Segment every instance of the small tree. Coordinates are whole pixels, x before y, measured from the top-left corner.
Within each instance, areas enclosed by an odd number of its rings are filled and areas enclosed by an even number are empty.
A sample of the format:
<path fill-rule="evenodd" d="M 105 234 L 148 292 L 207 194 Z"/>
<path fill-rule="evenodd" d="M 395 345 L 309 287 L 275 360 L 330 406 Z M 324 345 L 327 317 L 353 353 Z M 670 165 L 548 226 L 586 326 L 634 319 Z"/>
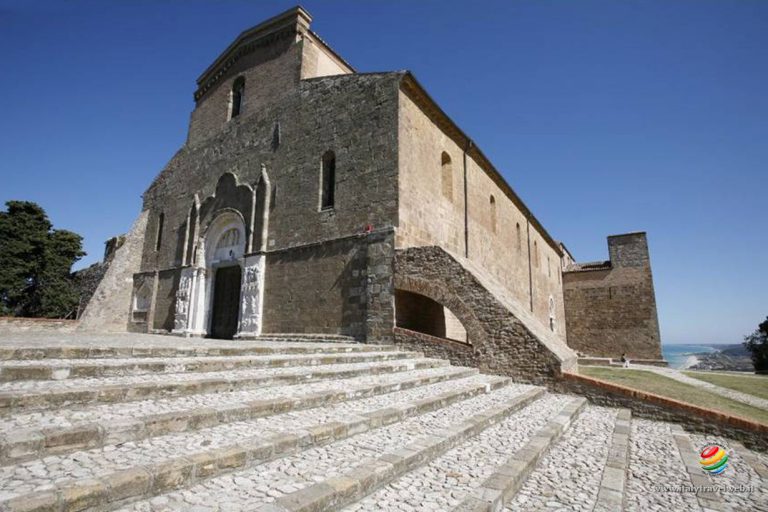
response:
<path fill-rule="evenodd" d="M 64 317 L 73 312 L 78 303 L 78 295 L 70 274 L 72 265 L 84 255 L 81 235 L 65 230 L 54 230 L 44 210 L 35 203 L 23 201 L 7 201 L 7 211 L 0 211 L 0 315 L 59 318 Z"/>
<path fill-rule="evenodd" d="M 752 361 L 757 372 L 764 372 L 768 371 L 768 316 L 765 321 L 758 325 L 758 329 L 749 335 L 745 337 L 744 345 L 751 354 Z"/>

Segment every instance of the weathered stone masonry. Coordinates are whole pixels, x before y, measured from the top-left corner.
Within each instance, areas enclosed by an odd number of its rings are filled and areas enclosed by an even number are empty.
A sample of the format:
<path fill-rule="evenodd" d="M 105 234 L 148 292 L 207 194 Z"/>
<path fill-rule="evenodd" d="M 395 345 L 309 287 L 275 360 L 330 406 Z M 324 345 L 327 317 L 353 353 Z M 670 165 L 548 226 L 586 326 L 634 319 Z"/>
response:
<path fill-rule="evenodd" d="M 579 338 L 578 294 L 570 304 L 562 289 L 571 256 L 556 242 L 470 138 L 444 113 L 409 72 L 358 73 L 309 29 L 310 16 L 297 7 L 242 33 L 199 78 L 187 141 L 144 193 L 141 229 L 128 238 L 134 252 L 105 279 L 104 291 L 122 287 L 113 300 L 102 294 L 90 315 L 89 327 L 121 325 L 132 331 L 197 336 L 248 338 L 265 333 L 317 333 L 349 335 L 361 340 L 417 345 L 429 353 L 530 382 L 548 382 L 575 365 L 575 354 L 567 345 L 573 316 Z M 133 283 L 125 289 L 125 274 Z M 651 348 L 652 339 L 639 342 Z"/>

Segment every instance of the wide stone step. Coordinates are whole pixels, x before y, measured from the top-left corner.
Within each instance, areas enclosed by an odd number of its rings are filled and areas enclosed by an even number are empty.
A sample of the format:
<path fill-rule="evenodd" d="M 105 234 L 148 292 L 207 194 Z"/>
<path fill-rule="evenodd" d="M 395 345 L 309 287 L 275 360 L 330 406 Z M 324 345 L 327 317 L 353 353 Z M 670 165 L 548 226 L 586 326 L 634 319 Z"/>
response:
<path fill-rule="evenodd" d="M 4 346 L 0 346 L 0 360 L 91 359 L 129 358 L 133 357 L 150 358 L 265 355 L 274 354 L 284 354 L 347 353 L 389 351 L 393 350 L 393 346 L 355 343 L 293 341 L 283 338 L 262 339 L 255 341 L 240 340 L 231 342 L 223 342 L 219 340 L 196 340 L 163 336 L 133 336 L 122 339 L 113 335 L 101 341 L 97 337 L 92 344 L 52 344 L 45 339 L 37 342 L 21 339 L 16 342 L 3 340 Z"/>
<path fill-rule="evenodd" d="M 326 365 L 307 367 L 257 369 L 202 373 L 185 373 L 116 377 L 89 379 L 70 379 L 62 381 L 15 381 L 0 384 L 0 414 L 19 413 L 27 410 L 69 406 L 75 404 L 112 403 L 205 393 L 215 393 L 273 385 L 286 385 L 310 382 L 319 380 L 347 378 L 370 374 L 392 373 L 447 366 L 448 361 L 428 358 L 419 358 L 380 362 Z"/>
<path fill-rule="evenodd" d="M 328 365 L 394 360 L 421 357 L 422 353 L 399 351 L 394 349 L 390 351 L 382 351 L 355 353 L 329 353 L 286 355 L 248 356 L 212 356 L 188 358 L 137 358 L 100 360 L 96 359 L 53 359 L 41 361 L 16 360 L 0 362 L 0 381 L 37 380 L 58 380 L 80 378 L 93 378 L 148 374 L 153 373 L 212 372 L 251 368 L 261 368 Z"/>
<path fill-rule="evenodd" d="M 426 465 L 403 475 L 392 483 L 344 509 L 348 512 L 391 510 L 435 510 L 448 511 L 455 507 L 476 488 L 495 472 L 499 466 L 503 465 L 518 448 L 524 446 L 532 436 L 557 414 L 570 399 L 562 395 L 548 395 L 536 401 L 478 435 L 470 439 Z"/>
<path fill-rule="evenodd" d="M 560 509 L 573 510 L 595 510 L 598 500 L 602 478 L 610 451 L 617 410 L 592 406 L 588 406 L 554 445 L 546 456 L 541 459 L 511 500 L 505 500 L 507 511 Z M 615 507 L 609 510 L 622 510 L 621 501 Z"/>
<path fill-rule="evenodd" d="M 196 505 L 210 504 L 214 506 L 234 510 L 256 510 L 277 500 L 294 499 L 298 493 L 308 492 L 314 496 L 316 483 L 351 473 L 359 476 L 370 475 L 370 470 L 360 465 L 372 464 L 392 451 L 398 451 L 436 433 L 444 432 L 454 439 L 468 433 L 467 429 L 478 431 L 539 397 L 545 392 L 541 389 L 522 385 L 510 385 L 495 392 L 475 397 L 420 416 L 407 416 L 400 422 L 324 446 L 201 483 L 183 491 L 170 493 L 135 504 L 125 510 L 188 510 Z M 408 470 L 406 463 L 397 463 L 397 469 Z M 389 476 L 396 476 L 393 465 Z"/>
<path fill-rule="evenodd" d="M 361 400 L 346 402 L 323 408 L 293 412 L 271 417 L 228 424 L 198 431 L 171 435 L 94 450 L 78 452 L 62 457 L 49 457 L 0 469 L 1 508 L 30 510 L 29 503 L 35 503 L 31 510 L 43 510 L 54 502 L 59 509 L 76 510 L 87 507 L 112 508 L 124 501 L 149 496 L 190 485 L 227 472 L 248 467 L 380 427 L 434 411 L 450 409 L 457 402 L 481 400 L 492 390 L 506 384 L 509 379 L 478 375 L 459 382 L 445 382 Z"/>
<path fill-rule="evenodd" d="M 327 405 L 347 400 L 354 400 L 446 381 L 463 379 L 478 374 L 477 369 L 447 366 L 439 368 L 392 374 L 372 375 L 337 381 L 323 381 L 307 384 L 267 387 L 259 389 L 167 399 L 100 405 L 81 408 L 23 414 L 0 418 L 0 463 L 4 465 L 49 455 L 143 439 L 175 432 L 191 431 L 221 424 Z"/>
<path fill-rule="evenodd" d="M 483 408 L 471 408 L 468 414 L 457 413 L 452 420 L 428 429 L 417 430 L 397 443 L 389 443 L 384 452 L 360 462 L 352 461 L 345 466 L 336 465 L 326 478 L 315 483 L 279 497 L 273 502 L 251 508 L 257 512 L 322 511 L 338 510 L 344 506 L 360 499 L 404 474 L 421 466 L 498 422 L 503 421 L 510 415 L 523 408 L 534 400 L 542 396 L 542 390 L 533 389 L 519 394 L 511 394 L 501 391 L 496 394 L 499 400 L 487 400 Z"/>

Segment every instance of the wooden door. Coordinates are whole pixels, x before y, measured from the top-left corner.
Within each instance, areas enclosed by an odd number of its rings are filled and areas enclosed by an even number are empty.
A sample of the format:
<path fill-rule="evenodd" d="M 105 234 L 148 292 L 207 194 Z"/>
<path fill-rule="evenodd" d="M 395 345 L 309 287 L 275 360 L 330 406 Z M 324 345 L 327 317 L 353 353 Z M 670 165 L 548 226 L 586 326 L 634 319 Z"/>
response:
<path fill-rule="evenodd" d="M 215 274 L 212 315 L 210 337 L 224 339 L 232 339 L 237 330 L 239 311 L 241 276 L 241 266 L 231 266 L 217 269 Z"/>

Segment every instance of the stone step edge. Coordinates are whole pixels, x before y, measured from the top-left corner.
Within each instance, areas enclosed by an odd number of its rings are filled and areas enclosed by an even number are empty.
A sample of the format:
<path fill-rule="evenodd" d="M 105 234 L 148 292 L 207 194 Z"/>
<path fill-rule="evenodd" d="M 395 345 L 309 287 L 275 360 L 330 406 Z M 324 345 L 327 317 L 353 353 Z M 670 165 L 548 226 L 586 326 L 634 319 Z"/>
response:
<path fill-rule="evenodd" d="M 622 408 L 617 413 L 614 423 L 614 429 L 607 459 L 602 474 L 596 502 L 593 512 L 612 512 L 616 510 L 625 510 L 626 500 L 626 487 L 628 476 L 631 436 L 631 410 Z"/>
<path fill-rule="evenodd" d="M 285 345 L 272 347 L 255 345 L 238 347 L 234 346 L 224 347 L 218 346 L 202 347 L 158 347 L 130 346 L 126 347 L 112 346 L 69 346 L 17 347 L 0 347 L 0 360 L 90 359 L 101 359 L 143 357 L 194 357 L 281 354 L 343 353 L 391 351 L 396 347 L 392 345 L 366 344 L 360 343 L 344 345 L 335 342 L 322 346 L 312 347 L 308 340 L 306 345 L 296 345 L 286 340 L 281 339 L 275 341 Z M 267 339 L 256 340 L 270 342 Z"/>
<path fill-rule="evenodd" d="M 393 407 L 388 407 L 357 415 L 350 415 L 346 420 L 321 423 L 294 433 L 277 434 L 266 438 L 247 438 L 235 444 L 163 461 L 113 472 L 97 479 L 89 478 L 57 483 L 53 488 L 16 496 L 0 503 L 0 510 L 12 512 L 60 512 L 95 507 L 99 510 L 111 510 L 135 501 L 180 489 L 223 474 L 242 470 L 308 449 L 337 441 L 414 416 L 424 414 L 505 386 L 511 381 L 507 377 L 492 376 L 489 381 L 463 390 L 455 390 Z M 538 394 L 544 393 L 544 389 L 535 389 Z"/>
<path fill-rule="evenodd" d="M 281 375 L 190 380 L 161 384 L 155 383 L 117 384 L 85 388 L 76 388 L 57 391 L 16 391 L 0 392 L 0 415 L 65 406 L 100 403 L 113 403 L 198 394 L 230 391 L 268 385 L 287 385 L 331 379 L 340 379 L 366 375 L 393 373 L 422 369 L 449 366 L 449 361 L 430 358 L 422 358 L 414 360 L 401 360 L 367 368 L 338 370 L 332 369 L 302 373 L 289 373 Z"/>
<path fill-rule="evenodd" d="M 726 508 L 719 493 L 714 489 L 713 483 L 701 468 L 699 461 L 698 452 L 694 447 L 690 438 L 680 425 L 671 425 L 671 433 L 679 452 L 680 457 L 685 466 L 691 485 L 701 490 L 695 493 L 696 498 L 702 510 L 711 511 L 721 511 L 730 510 L 730 508 Z"/>
<path fill-rule="evenodd" d="M 474 436 L 539 398 L 546 391 L 540 388 L 527 391 L 501 405 L 488 408 L 453 427 L 439 430 L 431 435 L 423 436 L 407 446 L 387 453 L 369 462 L 359 465 L 353 470 L 342 476 L 331 478 L 278 498 L 275 502 L 257 507 L 255 512 L 321 512 L 337 510 L 364 497 L 408 472 L 431 461 L 469 438 Z"/>
<path fill-rule="evenodd" d="M 517 450 L 514 454 L 477 488 L 473 489 L 470 493 L 452 512 L 494 512 L 503 510 L 504 506 L 518 491 L 536 467 L 539 462 L 575 420 L 588 401 L 582 397 L 574 397 L 565 404 L 555 417 L 537 431 L 521 449 Z"/>
<path fill-rule="evenodd" d="M 451 380 L 459 380 L 479 374 L 476 368 L 453 367 L 452 371 L 441 374 L 415 377 L 386 384 L 360 385 L 348 391 L 333 391 L 312 393 L 297 397 L 251 401 L 238 405 L 225 404 L 221 406 L 189 409 L 149 415 L 142 418 L 101 422 L 86 422 L 68 427 L 55 427 L 18 429 L 0 436 L 0 466 L 5 466 L 52 455 L 59 455 L 79 450 L 96 448 L 170 434 L 209 428 L 218 425 L 328 405 L 345 401 L 356 400 Z"/>
<path fill-rule="evenodd" d="M 0 363 L 0 382 L 27 380 L 62 380 L 76 378 L 97 378 L 158 373 L 211 372 L 243 369 L 276 368 L 338 364 L 348 364 L 424 357 L 422 352 L 393 350 L 367 353 L 307 354 L 295 354 L 269 359 L 261 359 L 257 356 L 252 356 L 248 359 L 222 359 L 212 360 L 203 358 L 184 362 L 176 362 L 172 360 L 158 361 L 129 362 L 117 364 L 86 364 L 36 365 L 17 365 Z"/>

